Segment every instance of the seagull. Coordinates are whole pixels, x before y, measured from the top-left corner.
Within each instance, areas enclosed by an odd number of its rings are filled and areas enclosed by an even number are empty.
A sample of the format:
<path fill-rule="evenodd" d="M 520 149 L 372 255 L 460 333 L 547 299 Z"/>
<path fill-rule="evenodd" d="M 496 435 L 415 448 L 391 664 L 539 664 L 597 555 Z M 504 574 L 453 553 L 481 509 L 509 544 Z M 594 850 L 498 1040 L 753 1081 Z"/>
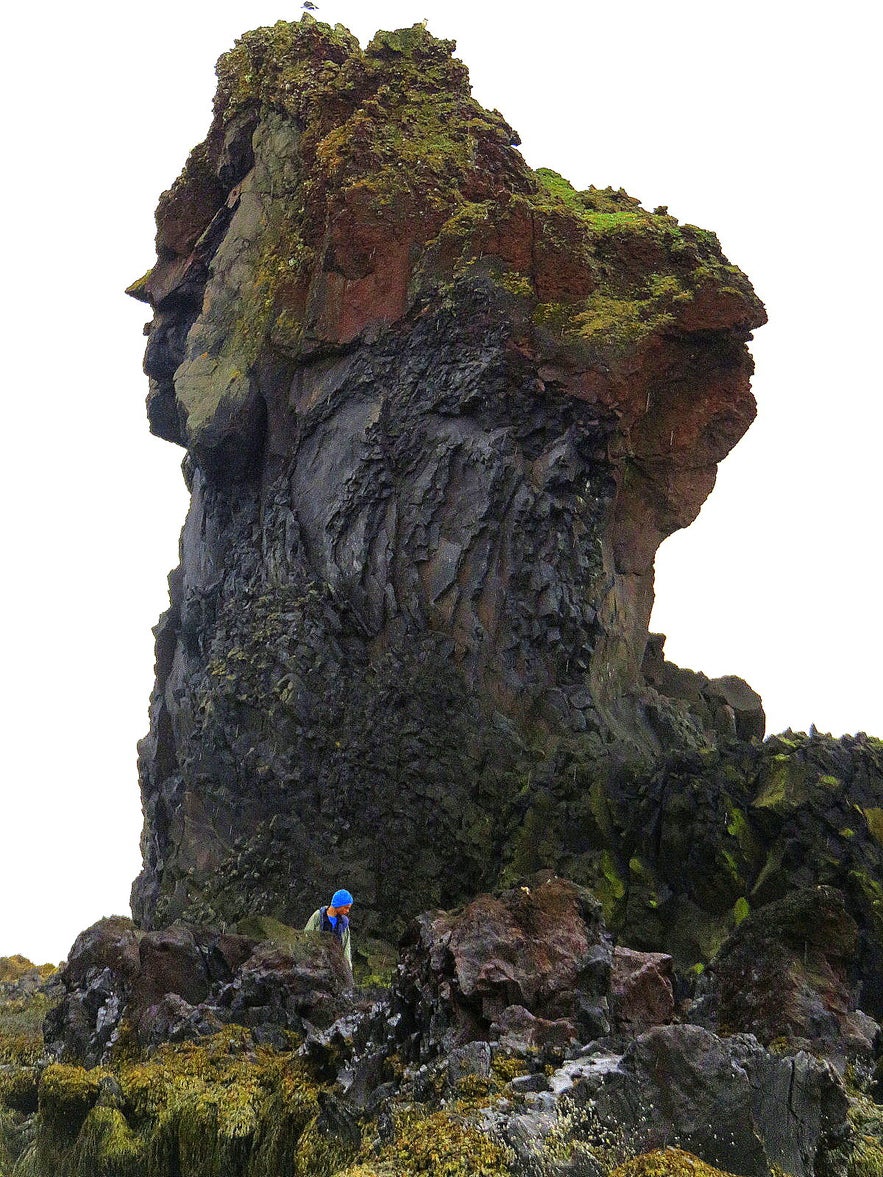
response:
<path fill-rule="evenodd" d="M 317 10 L 318 6 L 310 0 L 303 0 L 302 9 L 306 11 L 312 11 Z"/>

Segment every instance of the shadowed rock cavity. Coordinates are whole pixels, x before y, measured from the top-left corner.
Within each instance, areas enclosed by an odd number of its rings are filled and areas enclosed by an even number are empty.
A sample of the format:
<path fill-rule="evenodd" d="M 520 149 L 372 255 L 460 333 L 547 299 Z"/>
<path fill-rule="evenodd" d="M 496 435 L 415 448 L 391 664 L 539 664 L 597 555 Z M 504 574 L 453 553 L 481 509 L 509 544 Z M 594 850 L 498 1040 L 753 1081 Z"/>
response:
<path fill-rule="evenodd" d="M 509 851 L 504 819 L 525 766 L 562 740 L 583 740 L 593 756 L 638 759 L 764 732 L 759 699 L 700 677 L 669 695 L 660 645 L 653 675 L 643 674 L 656 548 L 666 535 L 692 522 L 714 483 L 717 465 L 754 419 L 749 335 L 766 317 L 745 276 L 723 257 L 715 235 L 645 209 L 620 189 L 576 191 L 556 173 L 526 167 L 507 123 L 472 100 L 465 67 L 421 27 L 381 34 L 363 51 L 349 34 L 305 18 L 249 33 L 219 63 L 213 125 L 157 208 L 157 265 L 128 291 L 154 309 L 145 362 L 151 430 L 187 449 L 183 467 L 193 494 L 167 612 L 159 622 L 150 733 L 141 745 L 144 868 L 132 894 L 136 919 L 147 928 L 178 918 L 231 920 L 258 909 L 297 923 L 343 879 L 357 896 L 366 929 L 399 921 L 403 891 L 415 909 L 449 905 L 494 882 Z"/>

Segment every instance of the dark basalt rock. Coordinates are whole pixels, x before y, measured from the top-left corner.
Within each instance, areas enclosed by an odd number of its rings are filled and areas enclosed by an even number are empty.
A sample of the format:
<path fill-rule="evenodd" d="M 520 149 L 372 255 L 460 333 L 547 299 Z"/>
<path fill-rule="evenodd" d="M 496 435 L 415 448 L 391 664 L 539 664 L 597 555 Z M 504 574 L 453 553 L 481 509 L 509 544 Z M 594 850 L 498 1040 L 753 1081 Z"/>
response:
<path fill-rule="evenodd" d="M 250 33 L 221 62 L 213 126 L 157 209 L 157 265 L 129 291 L 154 309 L 146 358 L 151 426 L 184 447 L 192 498 L 168 612 L 159 624 L 150 734 L 141 746 L 145 868 L 132 894 L 138 924 L 235 921 L 256 909 L 296 925 L 343 879 L 357 896 L 365 931 L 401 930 L 401 894 L 418 909 L 457 903 L 499 882 L 509 848 L 501 820 L 536 757 L 572 737 L 584 738 L 605 770 L 616 756 L 639 761 L 672 746 L 690 748 L 763 732 L 760 706 L 706 680 L 690 696 L 668 696 L 641 671 L 652 599 L 653 557 L 661 539 L 692 520 L 713 485 L 717 464 L 754 419 L 747 338 L 766 317 L 746 278 L 722 256 L 715 237 L 608 189 L 578 193 L 557 174 L 527 168 L 510 127 L 472 100 L 464 67 L 421 27 L 378 36 L 363 52 L 346 32 L 308 19 Z"/>
<path fill-rule="evenodd" d="M 207 928 L 178 925 L 152 933 L 139 932 L 129 920 L 115 917 L 98 922 L 78 937 L 60 977 L 60 1002 L 48 1014 L 44 1030 L 49 1052 L 62 1061 L 94 1066 L 110 1056 L 125 1025 L 130 1027 L 139 1046 L 154 1047 L 165 1041 L 183 1041 L 208 1036 L 229 1023 L 250 1027 L 271 1041 L 280 1029 L 303 1031 L 306 1023 L 325 1028 L 351 1007 L 351 975 L 336 940 L 290 930 L 285 947 Z"/>
<path fill-rule="evenodd" d="M 691 1151 L 718 1168 L 750 1177 L 765 1177 L 775 1165 L 797 1177 L 806 1177 L 825 1168 L 826 1158 L 848 1135 L 846 1119 L 847 1099 L 835 1070 L 803 1051 L 791 1057 L 777 1057 L 764 1050 L 754 1038 L 745 1034 L 723 1039 L 698 1026 L 682 1025 L 654 1028 L 636 1039 L 615 1069 L 604 1069 L 596 1082 L 589 1079 L 574 1089 L 573 1100 L 590 1109 L 589 1119 L 614 1134 L 625 1125 L 637 1136 L 638 1151 L 670 1145 Z"/>
<path fill-rule="evenodd" d="M 870 1058 L 878 1028 L 864 1015 L 855 1013 L 854 995 L 848 979 L 858 943 L 858 927 L 846 910 L 843 895 L 831 887 L 817 887 L 801 890 L 769 904 L 749 916 L 729 938 L 709 968 L 710 989 L 721 1029 L 751 1032 L 765 1045 L 777 1039 L 798 1039 L 818 1053 L 834 1053 L 842 1058 Z"/>

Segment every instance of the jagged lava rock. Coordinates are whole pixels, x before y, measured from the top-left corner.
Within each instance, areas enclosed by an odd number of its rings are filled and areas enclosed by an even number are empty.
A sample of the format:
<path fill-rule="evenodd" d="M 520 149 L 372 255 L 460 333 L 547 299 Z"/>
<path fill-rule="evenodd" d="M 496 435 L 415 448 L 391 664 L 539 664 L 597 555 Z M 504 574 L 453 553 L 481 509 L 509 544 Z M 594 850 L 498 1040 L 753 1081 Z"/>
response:
<path fill-rule="evenodd" d="M 126 1024 L 141 1047 L 204 1037 L 231 1023 L 249 1027 L 270 1041 L 283 1029 L 303 1031 L 305 1024 L 326 1027 L 349 1008 L 347 998 L 352 979 L 337 941 L 289 929 L 285 945 L 204 927 L 192 928 L 180 924 L 146 934 L 122 916 L 98 921 L 78 937 L 60 977 L 60 1002 L 47 1015 L 44 1031 L 48 1049 L 59 1060 L 94 1066 L 106 1058 Z"/>
<path fill-rule="evenodd" d="M 745 276 L 722 255 L 715 235 L 645 209 L 621 190 L 577 190 L 555 173 L 527 167 L 506 122 L 472 99 L 465 67 L 421 27 L 379 34 L 364 51 L 347 32 L 305 18 L 248 33 L 220 62 L 212 128 L 157 209 L 157 264 L 129 292 L 154 308 L 145 361 L 151 429 L 188 450 L 184 465 L 192 494 L 168 611 L 157 628 L 157 679 L 141 761 L 144 870 L 132 894 L 137 921 L 150 928 L 176 919 L 232 921 L 254 910 L 297 924 L 342 877 L 358 896 L 365 930 L 401 922 L 399 896 L 406 887 L 418 908 L 452 904 L 493 883 L 501 856 L 496 815 L 529 743 L 585 731 L 639 753 L 715 739 L 712 712 L 666 697 L 642 676 L 656 547 L 666 535 L 692 521 L 713 484 L 717 465 L 754 419 L 747 340 L 765 315 Z"/>
<path fill-rule="evenodd" d="M 564 1046 L 608 1033 L 607 1015 L 612 946 L 604 928 L 600 905 L 588 892 L 566 880 L 552 878 L 535 887 L 517 887 L 498 896 L 481 895 L 459 911 L 424 913 L 415 920 L 403 937 L 404 949 L 394 992 L 408 1049 L 415 1057 L 428 1058 L 475 1041 L 500 1040 L 511 1049 Z"/>

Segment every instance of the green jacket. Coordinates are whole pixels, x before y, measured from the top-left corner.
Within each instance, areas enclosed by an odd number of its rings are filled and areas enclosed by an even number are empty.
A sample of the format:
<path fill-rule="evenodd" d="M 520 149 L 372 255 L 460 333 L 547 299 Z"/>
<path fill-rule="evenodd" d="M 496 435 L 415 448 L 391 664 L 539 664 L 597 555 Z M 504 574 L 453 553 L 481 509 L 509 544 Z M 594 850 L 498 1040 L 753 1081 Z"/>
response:
<path fill-rule="evenodd" d="M 312 931 L 319 932 L 323 931 L 323 918 L 326 908 L 320 906 L 310 917 L 304 927 L 304 931 Z M 348 925 L 344 930 L 340 938 L 343 951 L 346 960 L 351 970 L 352 968 L 351 945 L 350 929 Z"/>

